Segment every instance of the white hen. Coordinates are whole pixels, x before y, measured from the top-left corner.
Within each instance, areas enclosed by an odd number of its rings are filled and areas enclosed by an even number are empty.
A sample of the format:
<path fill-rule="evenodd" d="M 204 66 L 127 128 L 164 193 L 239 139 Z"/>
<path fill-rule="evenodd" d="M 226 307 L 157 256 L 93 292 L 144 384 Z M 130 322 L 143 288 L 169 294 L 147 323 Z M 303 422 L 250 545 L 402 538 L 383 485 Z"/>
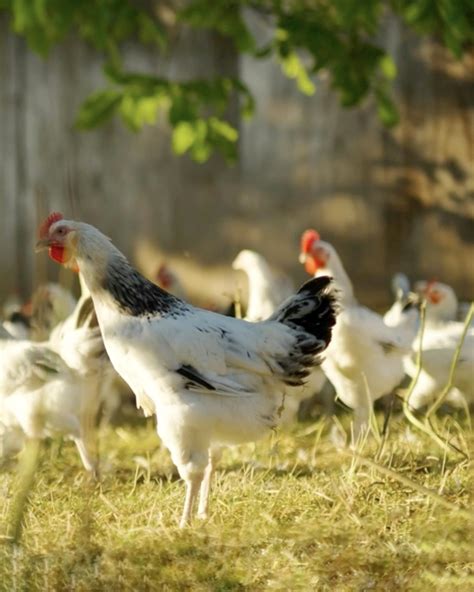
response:
<path fill-rule="evenodd" d="M 92 432 L 96 424 L 100 408 L 103 407 L 105 413 L 109 418 L 120 403 L 117 391 L 113 386 L 114 379 L 116 375 L 111 365 L 106 352 L 91 297 L 86 291 L 81 297 L 72 314 L 52 331 L 49 343 L 61 356 L 71 368 L 77 372 L 85 384 L 83 405 L 84 423 L 86 420 Z"/>
<path fill-rule="evenodd" d="M 30 341 L 16 340 L 0 326 L 0 354 L 2 361 L 0 369 L 0 419 L 3 448 L 10 448 L 4 444 L 14 434 L 22 433 L 25 437 L 33 439 L 42 439 L 57 433 L 71 437 L 76 444 L 85 468 L 90 471 L 95 471 L 95 461 L 85 438 L 86 434 L 82 422 L 85 383 L 75 371 L 68 367 L 61 357 L 46 344 L 34 343 Z"/>
<path fill-rule="evenodd" d="M 31 301 L 31 315 L 30 319 L 32 339 L 36 341 L 46 341 L 54 328 L 71 314 L 72 314 L 77 303 L 71 292 L 59 284 L 50 282 L 39 286 L 33 294 Z"/>
<path fill-rule="evenodd" d="M 277 276 L 272 270 L 263 256 L 251 250 L 245 249 L 240 252 L 234 260 L 232 264 L 233 269 L 245 272 L 248 278 L 249 285 L 248 290 L 248 303 L 245 319 L 252 322 L 261 321 L 266 319 L 271 316 L 282 302 L 292 295 L 294 291 L 291 281 Z"/>
<path fill-rule="evenodd" d="M 268 320 L 260 323 L 250 323 L 196 308 L 169 294 L 141 276 L 103 234 L 88 224 L 63 219 L 55 212 L 41 226 L 38 248 L 48 248 L 51 258 L 63 264 L 79 268 L 91 293 L 107 351 L 114 367 L 134 391 L 139 405 L 148 413 L 156 413 L 158 434 L 166 445 L 187 487 L 181 526 L 189 522 L 195 498 L 201 490 L 198 515 L 206 516 L 215 446 L 252 441 L 261 437 L 277 424 L 284 401 L 286 385 L 300 385 L 329 342 L 336 314 L 336 305 L 329 278 L 319 278 L 307 283 Z"/>
<path fill-rule="evenodd" d="M 272 270 L 263 256 L 251 250 L 246 249 L 241 251 L 234 260 L 232 264 L 233 269 L 245 272 L 248 278 L 248 302 L 245 320 L 252 322 L 262 321 L 270 317 L 284 301 L 295 292 L 289 278 L 278 277 Z M 287 400 L 282 421 L 284 423 L 289 423 L 296 418 L 300 403 L 305 399 L 313 395 L 321 390 L 325 381 L 325 376 L 319 367 L 313 369 L 305 384 L 295 389 Z"/>
<path fill-rule="evenodd" d="M 342 311 L 338 316 L 331 343 L 327 350 L 322 368 L 333 385 L 342 402 L 353 409 L 355 414 L 354 437 L 358 437 L 362 429 L 367 427 L 373 402 L 382 396 L 391 392 L 404 378 L 403 358 L 409 352 L 418 327 L 419 312 L 416 307 L 410 306 L 404 311 L 399 327 L 390 327 L 385 324 L 381 316 L 358 303 L 355 297 L 352 284 L 334 247 L 330 244 L 320 240 L 318 232 L 309 229 L 302 235 L 300 261 L 304 263 L 307 272 L 318 277 L 324 274 L 332 275 L 335 283 L 340 292 Z"/>
<path fill-rule="evenodd" d="M 420 281 L 415 284 L 415 288 L 426 298 L 426 321 L 422 345 L 422 368 L 416 384 L 410 397 L 410 404 L 413 408 L 418 409 L 434 401 L 448 382 L 450 367 L 456 349 L 461 339 L 464 328 L 464 323 L 455 321 L 458 307 L 458 301 L 453 289 L 444 283 L 432 281 L 428 282 Z M 464 396 L 470 401 L 474 400 L 474 329 L 470 327 L 464 341 L 454 376 L 454 387 L 449 393 L 446 400 L 458 407 L 464 407 Z M 413 343 L 413 354 L 406 359 L 406 369 L 409 376 L 414 376 L 416 372 L 416 353 L 419 348 L 419 337 Z"/>

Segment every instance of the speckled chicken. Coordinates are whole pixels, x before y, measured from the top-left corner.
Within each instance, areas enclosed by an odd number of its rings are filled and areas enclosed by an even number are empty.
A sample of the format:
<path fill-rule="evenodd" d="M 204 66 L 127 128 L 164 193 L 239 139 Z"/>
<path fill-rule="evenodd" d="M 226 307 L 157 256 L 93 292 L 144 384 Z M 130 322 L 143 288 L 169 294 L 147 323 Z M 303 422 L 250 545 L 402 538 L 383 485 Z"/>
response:
<path fill-rule="evenodd" d="M 194 307 L 168 293 L 140 275 L 106 236 L 89 224 L 65 219 L 55 212 L 41 225 L 38 249 L 46 248 L 54 260 L 73 269 L 79 269 L 91 293 L 105 345 L 112 364 L 134 391 L 138 404 L 147 414 L 156 413 L 158 434 L 168 448 L 181 476 L 186 481 L 186 496 L 181 522 L 182 527 L 189 522 L 195 500 L 200 492 L 198 516 L 206 517 L 215 448 L 223 444 L 235 444 L 259 439 L 278 423 L 288 385 L 301 385 L 330 342 L 337 306 L 330 278 L 320 277 L 307 283 L 265 322 L 251 323 Z"/>

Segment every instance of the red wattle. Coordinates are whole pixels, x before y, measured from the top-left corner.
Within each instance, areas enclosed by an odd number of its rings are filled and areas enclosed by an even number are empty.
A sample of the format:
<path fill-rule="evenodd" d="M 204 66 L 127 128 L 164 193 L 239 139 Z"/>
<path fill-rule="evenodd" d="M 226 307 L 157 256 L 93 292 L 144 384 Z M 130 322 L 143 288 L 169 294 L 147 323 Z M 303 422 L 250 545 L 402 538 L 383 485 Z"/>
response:
<path fill-rule="evenodd" d="M 73 259 L 71 253 L 64 246 L 60 245 L 51 245 L 49 248 L 49 254 L 50 258 L 59 263 L 68 267 L 73 271 L 77 273 L 80 271 L 75 259 Z"/>
<path fill-rule="evenodd" d="M 307 255 L 305 262 L 305 269 L 308 274 L 312 276 L 314 276 L 318 270 L 318 266 L 317 262 L 311 255 Z"/>
<path fill-rule="evenodd" d="M 65 250 L 63 246 L 53 245 L 49 247 L 49 254 L 50 258 L 57 262 L 61 264 L 67 263 L 67 259 L 65 255 Z"/>

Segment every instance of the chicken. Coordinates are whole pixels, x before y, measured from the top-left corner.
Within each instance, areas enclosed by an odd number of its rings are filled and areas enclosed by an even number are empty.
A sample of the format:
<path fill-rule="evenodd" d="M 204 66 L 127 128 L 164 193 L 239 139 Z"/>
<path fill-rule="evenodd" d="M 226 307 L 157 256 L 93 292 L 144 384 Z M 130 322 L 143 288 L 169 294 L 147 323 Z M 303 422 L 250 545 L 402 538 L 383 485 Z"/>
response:
<path fill-rule="evenodd" d="M 11 448 L 21 446 L 23 438 L 42 439 L 58 433 L 71 437 L 76 444 L 82 461 L 86 469 L 94 473 L 96 469 L 96 463 L 86 441 L 86 435 L 82 421 L 85 383 L 73 369 L 69 368 L 59 354 L 46 344 L 14 339 L 4 328 L 0 327 L 0 354 L 2 361 L 0 369 L 0 430 L 3 452 L 12 452 Z M 11 446 L 12 437 L 16 445 Z"/>
<path fill-rule="evenodd" d="M 73 312 L 76 305 L 76 300 L 70 292 L 59 284 L 50 282 L 52 283 L 41 285 L 35 290 L 31 300 L 31 317 L 30 321 L 32 332 L 32 338 L 36 341 L 44 341 L 48 339 L 54 327 L 69 316 Z"/>
<path fill-rule="evenodd" d="M 466 302 L 459 302 L 456 294 L 453 288 L 447 284 L 433 280 L 429 281 L 421 280 L 415 283 L 415 291 L 423 296 L 426 301 L 426 318 L 427 322 L 435 322 L 464 321 L 470 307 L 470 303 Z"/>
<path fill-rule="evenodd" d="M 119 395 L 113 385 L 115 374 L 106 353 L 91 297 L 85 289 L 73 312 L 69 317 L 54 328 L 50 336 L 49 345 L 59 353 L 69 366 L 77 372 L 85 383 L 83 407 L 84 414 L 83 421 L 87 422 L 89 430 L 93 432 L 101 408 L 107 417 L 111 416 L 120 403 Z"/>
<path fill-rule="evenodd" d="M 247 249 L 241 251 L 234 260 L 232 264 L 233 269 L 244 271 L 248 277 L 249 286 L 248 295 L 248 304 L 245 319 L 252 322 L 265 320 L 272 315 L 280 304 L 287 298 L 293 294 L 293 288 L 290 281 L 286 281 L 282 278 L 277 277 L 271 269 L 264 257 L 253 251 Z"/>
<path fill-rule="evenodd" d="M 395 298 L 391 307 L 387 310 L 383 316 L 383 320 L 386 325 L 393 327 L 403 324 L 405 317 L 405 311 L 407 307 L 409 308 L 415 301 L 419 301 L 417 295 L 410 290 L 410 283 L 407 277 L 404 274 L 398 273 L 393 276 L 391 284 L 393 294 Z"/>
<path fill-rule="evenodd" d="M 185 289 L 179 277 L 166 263 L 162 263 L 159 268 L 156 274 L 156 283 L 163 289 L 179 298 L 184 299 L 187 297 Z"/>
<path fill-rule="evenodd" d="M 328 345 L 336 316 L 337 305 L 330 278 L 320 277 L 307 283 L 265 322 L 252 323 L 196 308 L 168 293 L 141 276 L 107 237 L 88 224 L 64 219 L 61 214 L 53 213 L 42 223 L 37 249 L 48 249 L 52 259 L 68 267 L 80 270 L 91 293 L 105 345 L 113 366 L 134 391 L 138 404 L 146 414 L 156 413 L 158 432 L 186 484 L 186 496 L 180 525 L 184 526 L 190 521 L 194 502 L 200 490 L 198 517 L 207 516 L 210 482 L 218 446 L 252 441 L 262 436 L 277 425 L 284 402 L 286 386 L 301 386 L 312 367 L 320 362 L 320 355 Z"/>
<path fill-rule="evenodd" d="M 456 348 L 460 342 L 464 328 L 464 323 L 455 321 L 458 309 L 458 301 L 454 290 L 446 284 L 435 281 L 420 281 L 415 284 L 415 288 L 426 300 L 426 318 L 422 346 L 422 367 L 418 379 L 410 396 L 410 404 L 415 410 L 433 402 L 436 397 L 441 393 L 448 381 L 451 364 Z M 471 401 L 474 399 L 474 330 L 471 325 L 466 335 L 454 376 L 454 386 L 447 395 L 446 401 L 456 407 L 465 407 L 465 398 Z M 405 360 L 405 366 L 408 374 L 413 377 L 417 371 L 416 362 L 416 354 L 420 345 L 418 337 L 413 344 L 413 353 Z"/>
<path fill-rule="evenodd" d="M 276 276 L 263 256 L 251 250 L 246 249 L 241 251 L 234 260 L 232 264 L 233 269 L 243 271 L 247 274 L 249 283 L 248 296 L 248 302 L 245 320 L 255 322 L 264 320 L 271 316 L 282 302 L 293 294 L 291 280 Z M 313 395 L 321 390 L 326 379 L 320 368 L 314 368 L 305 384 L 299 388 L 295 388 L 291 395 L 287 400 L 283 417 L 281 423 L 289 423 L 296 418 L 301 401 Z"/>
<path fill-rule="evenodd" d="M 335 388 L 337 397 L 355 411 L 354 437 L 356 440 L 364 429 L 368 426 L 373 402 L 382 396 L 391 392 L 402 380 L 404 376 L 403 357 L 411 351 L 411 346 L 417 331 L 419 322 L 419 309 L 413 304 L 408 305 L 403 312 L 398 327 L 390 327 L 385 324 L 381 316 L 358 303 L 355 297 L 352 284 L 335 249 L 330 243 L 321 241 L 318 233 L 311 229 L 302 234 L 300 259 L 309 274 L 319 277 L 323 274 L 333 275 L 334 282 L 340 293 L 342 311 L 338 316 L 331 343 L 326 352 L 325 359 L 321 366 L 326 375 Z"/>
<path fill-rule="evenodd" d="M 415 283 L 415 290 L 426 299 L 426 310 L 423 342 L 422 365 L 416 382 L 410 394 L 410 406 L 415 409 L 419 409 L 434 400 L 447 383 L 451 361 L 463 330 L 463 324 L 451 322 L 456 317 L 457 305 L 457 299 L 452 289 L 444 283 L 419 281 Z M 403 311 L 410 298 L 409 283 L 404 291 L 396 290 L 396 299 L 393 305 L 384 315 L 384 322 L 391 326 L 398 326 L 403 318 Z M 418 373 L 416 361 L 420 344 L 419 337 L 415 337 L 411 351 L 404 359 L 405 372 L 413 379 Z M 447 394 L 445 401 L 456 407 L 466 408 L 465 396 L 454 386 Z M 431 367 L 434 362 L 438 367 L 434 371 Z M 461 365 L 465 362 L 461 356 Z"/>
<path fill-rule="evenodd" d="M 453 289 L 449 285 L 436 281 L 426 281 L 422 280 L 415 283 L 414 290 L 425 298 L 426 302 L 426 320 L 428 323 L 435 322 L 448 322 L 456 319 L 458 308 L 458 299 Z"/>
<path fill-rule="evenodd" d="M 409 402 L 411 407 L 418 409 L 434 401 L 448 382 L 450 369 L 455 350 L 460 342 L 464 327 L 463 323 L 452 322 L 445 326 L 426 326 L 423 338 L 422 351 L 422 368 L 417 382 L 410 396 Z M 470 402 L 474 401 L 474 330 L 471 328 L 466 335 L 454 375 L 453 383 L 455 388 L 448 393 L 447 401 L 458 407 L 464 407 L 464 397 Z M 413 353 L 406 361 L 407 373 L 413 377 L 416 372 L 416 352 L 419 346 L 418 338 L 413 345 Z"/>

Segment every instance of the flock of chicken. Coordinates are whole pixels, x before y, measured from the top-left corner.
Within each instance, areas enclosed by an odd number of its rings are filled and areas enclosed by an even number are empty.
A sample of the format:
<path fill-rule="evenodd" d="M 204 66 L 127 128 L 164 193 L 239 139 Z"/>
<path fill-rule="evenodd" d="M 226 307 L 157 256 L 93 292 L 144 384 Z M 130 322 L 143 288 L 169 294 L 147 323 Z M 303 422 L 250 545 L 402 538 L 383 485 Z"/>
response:
<path fill-rule="evenodd" d="M 182 299 L 183 290 L 171 272 L 162 266 L 158 275 L 162 288 L 141 276 L 107 237 L 88 224 L 65 219 L 55 212 L 41 225 L 37 250 L 47 249 L 53 260 L 79 273 L 82 291 L 77 303 L 65 289 L 51 283 L 36 292 L 28 309 L 5 308 L 5 319 L 0 328 L 0 455 L 5 457 L 20 451 L 26 438 L 43 439 L 58 432 L 73 439 L 86 469 L 96 475 L 98 469 L 94 435 L 98 417 L 120 405 L 118 375 L 130 387 L 145 415 L 156 415 L 158 432 L 187 486 L 181 526 L 190 522 L 195 500 L 199 495 L 198 517 L 207 516 L 211 477 L 222 446 L 257 440 L 282 421 L 293 419 L 300 402 L 321 390 L 327 379 L 333 385 L 337 398 L 355 411 L 353 439 L 367 429 L 373 402 L 396 389 L 406 375 L 416 375 L 415 357 L 420 345 L 420 296 L 427 302 L 422 351 L 423 366 L 408 402 L 414 410 L 432 402 L 446 384 L 453 356 L 463 335 L 464 323 L 457 321 L 458 303 L 453 289 L 439 282 L 419 282 L 412 293 L 407 279 L 400 275 L 395 281 L 396 300 L 383 317 L 358 303 L 348 275 L 334 247 L 310 229 L 301 238 L 300 260 L 312 278 L 294 295 L 288 283 L 277 279 L 264 258 L 250 250 L 241 251 L 232 266 L 248 274 L 249 298 L 244 320 L 193 307 Z M 474 393 L 474 330 L 471 326 L 465 335 L 448 398 L 456 406 L 472 401 Z"/>

